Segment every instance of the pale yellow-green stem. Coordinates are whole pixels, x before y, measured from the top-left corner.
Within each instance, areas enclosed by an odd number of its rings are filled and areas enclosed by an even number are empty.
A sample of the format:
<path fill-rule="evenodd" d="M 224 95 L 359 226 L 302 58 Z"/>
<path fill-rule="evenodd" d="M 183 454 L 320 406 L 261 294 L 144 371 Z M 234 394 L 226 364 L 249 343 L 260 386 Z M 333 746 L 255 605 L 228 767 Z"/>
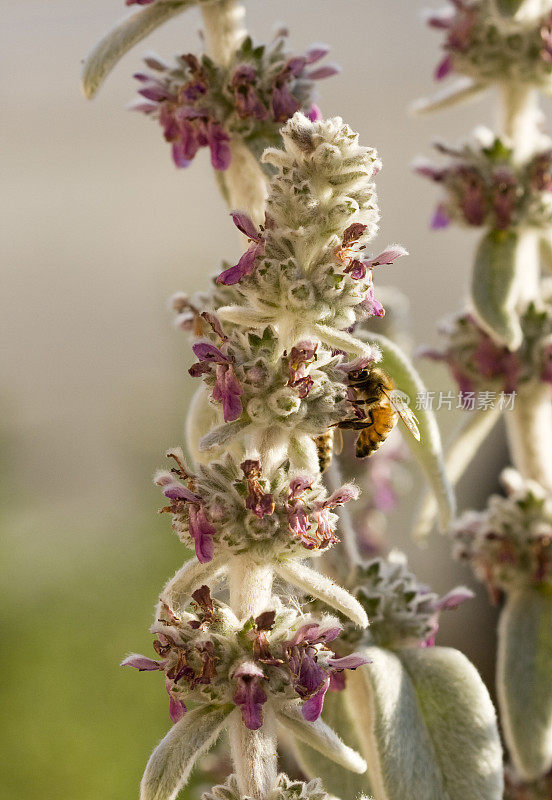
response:
<path fill-rule="evenodd" d="M 535 480 L 552 492 L 552 405 L 549 385 L 534 382 L 519 389 L 513 410 L 505 413 L 507 435 L 512 459 L 516 468 L 524 477 Z M 527 85 L 509 83 L 502 86 L 501 93 L 501 127 L 503 134 L 512 142 L 514 163 L 522 163 L 535 153 L 539 140 L 539 111 L 537 90 Z M 520 267 L 517 271 L 519 284 L 517 288 L 518 310 L 521 314 L 532 300 L 539 303 L 541 274 L 538 230 L 523 227 L 518 231 L 519 243 L 517 251 Z"/>
<path fill-rule="evenodd" d="M 241 794 L 256 800 L 265 800 L 273 789 L 277 778 L 277 743 L 275 714 L 267 701 L 263 706 L 263 726 L 254 732 L 245 726 L 238 709 L 232 714 L 229 725 L 229 736 L 234 770 Z M 236 139 L 230 142 L 232 159 L 228 169 L 217 174 L 218 183 L 225 200 L 231 209 L 247 211 L 257 225 L 264 221 L 264 206 L 266 195 L 266 181 L 257 161 L 241 141 Z M 270 607 L 272 595 L 273 571 L 270 565 L 259 565 L 246 555 L 232 558 L 229 571 L 230 605 L 236 615 L 243 620 L 257 615 Z M 244 23 L 245 9 L 238 0 L 220 0 L 220 2 L 202 6 L 207 52 L 216 63 L 227 66 L 246 35 Z"/>
<path fill-rule="evenodd" d="M 256 158 L 239 138 L 233 138 L 230 143 L 231 159 L 230 165 L 225 171 L 217 173 L 217 181 L 222 194 L 230 209 L 246 211 L 257 225 L 264 223 L 264 209 L 267 191 L 267 182 Z M 207 52 L 214 61 L 224 66 L 228 65 L 234 53 L 246 36 L 246 30 L 244 24 L 245 10 L 242 4 L 236 0 L 220 0 L 220 2 L 201 6 L 205 32 Z"/>
<path fill-rule="evenodd" d="M 273 789 L 277 778 L 277 743 L 275 715 L 269 703 L 264 703 L 263 708 L 263 723 L 260 729 L 252 731 L 245 726 L 238 711 L 232 715 L 229 727 L 229 734 L 234 770 L 242 794 L 255 800 L 265 800 Z M 270 564 L 258 564 L 249 557 L 245 555 L 231 558 L 229 579 L 230 589 L 230 605 L 240 619 L 254 618 L 260 613 L 270 608 L 272 593 L 273 571 Z"/>

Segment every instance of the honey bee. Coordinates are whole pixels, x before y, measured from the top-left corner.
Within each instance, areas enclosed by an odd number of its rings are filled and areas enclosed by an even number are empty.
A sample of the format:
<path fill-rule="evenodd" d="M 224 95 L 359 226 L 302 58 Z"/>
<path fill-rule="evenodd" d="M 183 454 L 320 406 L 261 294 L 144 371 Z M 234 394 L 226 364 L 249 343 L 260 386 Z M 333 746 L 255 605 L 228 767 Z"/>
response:
<path fill-rule="evenodd" d="M 344 420 L 336 424 L 338 428 L 358 430 L 359 434 L 356 444 L 356 458 L 366 458 L 378 449 L 389 435 L 397 423 L 400 417 L 412 435 L 419 441 L 420 435 L 416 418 L 397 391 L 394 380 L 382 370 L 376 367 L 369 367 L 349 372 L 348 381 L 354 393 L 353 405 L 365 416 Z"/>
<path fill-rule="evenodd" d="M 325 433 L 313 438 L 317 449 L 318 459 L 320 472 L 324 473 L 331 464 L 333 453 L 340 454 L 342 447 L 342 437 L 340 429 L 332 426 Z"/>

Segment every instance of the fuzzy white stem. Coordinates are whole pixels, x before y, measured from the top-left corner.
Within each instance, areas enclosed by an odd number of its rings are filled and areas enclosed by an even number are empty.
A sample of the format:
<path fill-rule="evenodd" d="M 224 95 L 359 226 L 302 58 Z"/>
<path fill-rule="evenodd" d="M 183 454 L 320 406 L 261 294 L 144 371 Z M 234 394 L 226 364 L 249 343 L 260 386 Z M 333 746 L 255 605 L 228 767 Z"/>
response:
<path fill-rule="evenodd" d="M 510 82 L 503 84 L 501 91 L 500 121 L 503 134 L 511 140 L 514 152 L 514 161 L 520 162 L 531 156 L 535 149 L 539 134 L 538 125 L 540 114 L 538 104 L 538 91 L 525 84 L 514 83 Z"/>
<path fill-rule="evenodd" d="M 230 209 L 246 211 L 257 225 L 264 223 L 264 209 L 267 191 L 266 180 L 257 160 L 239 138 L 233 138 L 230 143 L 231 155 L 231 162 L 226 171 L 217 173 L 219 188 Z M 202 7 L 202 14 L 205 30 L 207 52 L 214 61 L 224 66 L 229 64 L 234 53 L 246 36 L 246 30 L 244 25 L 245 11 L 243 5 L 235 0 L 220 0 L 220 2 Z"/>
<path fill-rule="evenodd" d="M 277 743 L 275 715 L 267 702 L 263 707 L 263 725 L 259 730 L 251 731 L 244 724 L 239 714 L 233 714 L 229 724 L 229 735 L 234 769 L 241 793 L 255 800 L 265 800 L 273 789 L 277 778 Z M 245 555 L 232 558 L 230 566 L 230 605 L 239 618 L 244 619 L 258 614 L 269 608 L 272 595 L 273 570 L 270 564 L 258 564 Z"/>
<path fill-rule="evenodd" d="M 536 229 L 525 228 L 518 231 L 519 243 L 516 250 L 516 257 L 520 266 L 516 271 L 519 283 L 516 288 L 518 312 L 523 313 L 530 302 L 539 298 L 540 294 L 540 232 Z"/>
<path fill-rule="evenodd" d="M 552 408 L 549 385 L 536 384 L 521 389 L 516 400 L 514 410 L 505 414 L 507 434 L 513 463 L 523 476 L 537 481 L 552 492 Z M 509 137 L 513 145 L 515 161 L 519 163 L 530 157 L 538 146 L 539 126 L 538 92 L 530 87 L 514 83 L 504 85 L 502 91 L 502 128 L 505 135 Z M 517 272 L 519 277 L 517 309 L 522 312 L 531 301 L 540 299 L 540 266 L 539 237 L 536 231 L 522 228 L 519 232 L 519 243 L 516 257 L 521 260 L 521 268 Z"/>
<path fill-rule="evenodd" d="M 247 555 L 232 557 L 230 565 L 230 604 L 233 610 L 239 618 L 244 619 L 251 616 L 255 617 L 260 613 L 268 609 L 272 598 L 273 569 L 271 564 L 259 564 Z"/>
<path fill-rule="evenodd" d="M 550 396 L 550 386 L 538 383 L 523 387 L 516 398 L 513 410 L 505 412 L 506 426 L 512 459 L 519 472 L 525 477 L 535 480 L 552 492 L 552 406 Z"/>
<path fill-rule="evenodd" d="M 267 194 L 267 182 L 257 160 L 250 150 L 238 139 L 232 139 L 230 145 L 232 160 L 227 170 L 221 174 L 221 180 L 224 184 L 226 191 L 228 204 L 231 209 L 246 211 L 257 226 L 264 224 L 265 212 L 265 205 Z"/>
<path fill-rule="evenodd" d="M 246 31 L 244 26 L 245 8 L 238 0 L 219 0 L 219 2 L 202 6 L 202 15 L 205 29 L 206 45 L 207 51 L 214 61 L 224 66 L 229 64 L 234 53 L 245 37 Z"/>
<path fill-rule="evenodd" d="M 515 16 L 516 21 L 533 21 L 540 17 L 548 11 L 550 10 L 550 5 L 549 0 L 525 0 L 518 11 Z"/>
<path fill-rule="evenodd" d="M 256 800 L 265 800 L 273 792 L 277 777 L 277 747 L 276 720 L 274 712 L 269 703 L 265 703 L 263 707 L 263 725 L 258 731 L 250 731 L 244 724 L 240 715 L 236 714 L 231 717 L 229 725 L 229 734 L 231 751 L 234 768 L 241 794 Z"/>

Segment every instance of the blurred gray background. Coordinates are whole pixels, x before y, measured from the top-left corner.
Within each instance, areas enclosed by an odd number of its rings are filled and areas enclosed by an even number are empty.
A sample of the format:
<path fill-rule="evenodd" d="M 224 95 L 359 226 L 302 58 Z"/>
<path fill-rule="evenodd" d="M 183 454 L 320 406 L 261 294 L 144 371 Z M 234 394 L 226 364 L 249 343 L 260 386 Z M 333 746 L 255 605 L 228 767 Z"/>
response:
<path fill-rule="evenodd" d="M 185 336 L 173 330 L 165 299 L 175 290 L 200 290 L 223 259 L 236 257 L 239 245 L 230 219 L 219 197 L 205 150 L 188 170 L 175 170 L 158 125 L 124 109 L 136 92 L 132 76 L 148 48 L 170 58 L 174 53 L 198 50 L 199 15 L 194 9 L 161 29 L 124 59 L 94 102 L 85 101 L 79 90 L 80 61 L 89 48 L 125 11 L 122 0 L 1 0 L 1 250 L 2 254 L 0 434 L 2 439 L 3 667 L 2 690 L 9 720 L 3 729 L 1 798 L 133 798 L 148 752 L 168 725 L 163 689 L 156 678 L 118 670 L 118 659 L 131 649 L 150 653 L 150 610 L 163 581 L 183 560 L 182 548 L 170 532 L 169 520 L 155 515 L 160 499 L 150 480 L 167 447 L 181 441 L 183 416 L 194 384 L 187 374 L 191 353 Z M 437 199 L 436 189 L 411 173 L 412 158 L 429 152 L 435 137 L 458 141 L 477 123 L 494 123 L 492 97 L 427 118 L 414 118 L 406 112 L 413 100 L 434 90 L 432 71 L 439 57 L 439 36 L 425 29 L 420 18 L 424 0 L 247 0 L 249 29 L 259 41 L 268 38 L 278 22 L 289 25 L 293 50 L 301 51 L 314 41 L 328 42 L 343 74 L 320 84 L 323 114 L 341 116 L 380 152 L 385 167 L 378 178 L 382 223 L 377 246 L 400 241 L 412 255 L 378 271 L 375 281 L 399 287 L 411 300 L 413 342 L 437 344 L 436 320 L 460 307 L 469 278 L 474 236 L 464 231 L 430 232 L 428 223 Z M 420 491 L 417 482 L 391 528 L 393 544 L 407 548 L 418 575 L 443 593 L 460 581 L 473 584 L 479 599 L 444 617 L 440 643 L 462 647 L 491 682 L 494 642 L 493 617 L 482 588 L 475 585 L 467 571 L 450 560 L 448 543 L 436 535 L 423 552 L 407 540 L 407 529 Z M 462 505 L 481 506 L 507 456 L 498 430 L 462 485 Z M 431 390 L 452 388 L 444 370 L 420 365 Z M 438 419 L 448 433 L 459 419 L 446 411 Z"/>

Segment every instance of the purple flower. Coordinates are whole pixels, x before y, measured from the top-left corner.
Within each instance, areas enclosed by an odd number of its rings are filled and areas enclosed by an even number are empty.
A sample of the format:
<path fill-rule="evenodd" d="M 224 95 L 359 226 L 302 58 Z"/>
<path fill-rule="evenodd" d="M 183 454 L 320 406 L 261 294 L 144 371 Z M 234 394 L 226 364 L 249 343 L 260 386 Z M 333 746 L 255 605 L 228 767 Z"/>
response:
<path fill-rule="evenodd" d="M 443 79 L 451 73 L 453 68 L 452 57 L 450 54 L 447 54 L 441 61 L 436 68 L 434 75 L 435 79 L 439 81 Z"/>
<path fill-rule="evenodd" d="M 140 671 L 156 671 L 164 669 L 164 662 L 159 662 L 138 654 L 132 654 L 126 658 L 121 662 L 120 666 L 129 666 L 139 670 Z"/>
<path fill-rule="evenodd" d="M 307 476 L 293 478 L 290 484 L 288 498 L 285 506 L 288 518 L 288 525 L 290 532 L 296 536 L 304 547 L 308 549 L 314 549 L 317 544 L 309 534 L 311 523 L 302 499 L 302 495 L 311 488 L 314 479 Z"/>
<path fill-rule="evenodd" d="M 179 482 L 174 481 L 166 486 L 163 490 L 163 493 L 168 499 L 176 501 L 180 500 L 197 504 L 201 502 L 200 498 Z"/>
<path fill-rule="evenodd" d="M 344 232 L 341 245 L 336 249 L 335 253 L 340 262 L 344 265 L 344 272 L 350 275 L 353 280 L 369 280 L 370 284 L 363 302 L 364 307 L 371 315 L 384 316 L 384 310 L 380 303 L 375 299 L 370 271 L 375 266 L 392 264 L 398 258 L 408 254 L 403 247 L 396 245 L 388 248 L 380 254 L 369 259 L 358 259 L 359 241 L 366 229 L 366 225 L 359 223 L 353 223 Z"/>
<path fill-rule="evenodd" d="M 441 80 L 451 73 L 454 67 L 454 52 L 464 52 L 470 47 L 473 28 L 476 22 L 477 14 L 477 9 L 462 0 L 451 0 L 456 9 L 456 14 L 452 16 L 448 15 L 432 14 L 428 20 L 429 25 L 434 28 L 448 31 L 445 44 L 446 54 L 435 70 L 435 80 Z"/>
<path fill-rule="evenodd" d="M 218 348 L 209 342 L 200 342 L 193 345 L 193 352 L 200 360 L 189 369 L 189 374 L 195 377 L 205 374 L 212 374 L 214 365 L 216 378 L 212 394 L 214 401 L 222 403 L 225 422 L 234 421 L 240 417 L 243 410 L 242 402 L 240 398 L 243 393 L 243 389 L 235 373 L 232 361 Z"/>
<path fill-rule="evenodd" d="M 240 466 L 246 478 L 248 490 L 248 495 L 246 501 L 246 508 L 250 510 L 260 519 L 267 515 L 274 514 L 275 505 L 274 500 L 271 494 L 265 492 L 260 482 L 261 476 L 261 466 L 259 461 L 255 460 L 245 460 Z"/>
<path fill-rule="evenodd" d="M 440 182 L 447 176 L 447 169 L 439 168 L 424 160 L 421 161 L 417 161 L 413 168 L 415 173 L 421 176 L 432 180 L 436 182 Z"/>
<path fill-rule="evenodd" d="M 134 77 L 141 82 L 139 93 L 147 102 L 136 104 L 134 108 L 158 119 L 167 142 L 171 143 L 173 163 L 179 168 L 187 168 L 200 148 L 209 148 L 212 166 L 218 171 L 225 171 L 232 161 L 231 138 L 243 125 L 239 120 L 249 120 L 250 136 L 271 137 L 278 127 L 302 107 L 313 121 L 321 118 L 319 109 L 313 105 L 309 106 L 310 82 L 330 77 L 339 71 L 333 63 L 319 66 L 318 62 L 329 52 L 326 45 L 314 45 L 302 56 L 292 56 L 281 65 L 282 42 L 280 38 L 263 56 L 254 55 L 254 64 L 250 63 L 251 55 L 244 42 L 242 58 L 237 53 L 238 63 L 230 73 L 212 70 L 205 59 L 199 59 L 192 54 L 181 55 L 177 60 L 177 70 L 155 58 L 146 57 L 146 63 L 156 74 L 139 73 Z M 146 5 L 156 0 L 127 0 L 127 4 Z"/>
<path fill-rule="evenodd" d="M 214 169 L 219 171 L 223 171 L 227 169 L 231 162 L 230 137 L 219 124 L 209 121 L 207 128 L 207 142 L 210 149 L 211 159 L 211 163 Z"/>
<path fill-rule="evenodd" d="M 156 0 L 126 0 L 126 5 L 129 6 L 134 4 L 141 5 L 146 5 L 150 4 Z"/>
<path fill-rule="evenodd" d="M 201 497 L 193 492 L 181 482 L 175 479 L 174 473 L 168 472 L 159 472 L 155 478 L 155 483 L 163 487 L 163 494 L 172 501 L 171 505 L 161 510 L 179 515 L 187 511 L 189 519 L 189 531 L 194 541 L 196 556 L 200 562 L 205 563 L 212 559 L 214 552 L 214 544 L 213 537 L 216 533 L 216 530 L 207 517 Z M 180 469 L 175 471 L 180 477 L 189 479 L 193 477 Z"/>
<path fill-rule="evenodd" d="M 321 110 L 318 105 L 313 103 L 311 106 L 310 110 L 306 115 L 311 122 L 316 122 L 322 120 L 322 114 Z"/>
<path fill-rule="evenodd" d="M 374 316 L 383 317 L 385 314 L 385 310 L 380 302 L 376 299 L 373 284 L 368 289 L 362 302 L 363 308 L 367 311 L 370 316 Z"/>
<path fill-rule="evenodd" d="M 371 663 L 369 660 L 357 654 L 354 653 L 344 657 L 330 658 L 327 663 L 336 670 L 341 671 L 346 669 L 350 669 L 354 670 L 367 663 Z"/>
<path fill-rule="evenodd" d="M 237 419 L 241 416 L 243 409 L 242 403 L 240 397 L 243 393 L 243 389 L 237 378 L 233 369 L 232 365 L 223 366 L 218 365 L 216 369 L 216 381 L 213 389 L 212 396 L 215 401 L 222 403 L 224 419 L 227 422 L 233 421 Z"/>
<path fill-rule="evenodd" d="M 271 112 L 275 121 L 280 122 L 284 122 L 294 115 L 296 111 L 300 109 L 300 104 L 290 91 L 283 79 L 278 79 L 273 88 L 271 100 Z"/>
<path fill-rule="evenodd" d="M 169 715 L 172 722 L 175 723 L 179 721 L 183 717 L 187 710 L 187 708 L 183 701 L 174 696 L 173 691 L 173 682 L 167 679 L 166 684 L 166 690 L 169 696 Z"/>
<path fill-rule="evenodd" d="M 324 548 L 339 541 L 333 530 L 330 515 L 330 510 L 349 501 L 358 497 L 358 489 L 351 484 L 346 484 L 324 501 L 317 503 L 312 517 L 317 525 L 315 536 L 315 542 L 318 547 Z"/>
<path fill-rule="evenodd" d="M 311 64 L 315 63 L 325 57 L 330 52 L 330 48 L 327 44 L 318 43 L 310 46 L 305 55 L 305 59 L 307 64 Z"/>
<path fill-rule="evenodd" d="M 306 370 L 307 365 L 316 359 L 317 343 L 313 343 L 307 340 L 300 342 L 292 348 L 289 356 L 288 367 L 288 380 L 287 385 L 294 388 L 297 388 L 300 399 L 307 397 L 314 380 L 308 374 Z"/>
<path fill-rule="evenodd" d="M 436 638 L 439 628 L 439 613 L 443 610 L 449 610 L 457 608 L 463 602 L 474 597 L 474 593 L 463 585 L 452 590 L 444 596 L 436 600 L 430 608 L 435 612 L 430 624 L 430 629 L 425 639 L 420 644 L 421 647 L 434 647 Z"/>
<path fill-rule="evenodd" d="M 517 190 L 517 182 L 515 177 L 509 169 L 505 168 L 495 169 L 493 176 L 493 208 L 495 216 L 495 226 L 503 230 L 511 225 L 513 213 L 515 209 Z"/>
<path fill-rule="evenodd" d="M 375 266 L 386 265 L 390 265 L 394 263 L 394 261 L 401 257 L 408 255 L 408 251 L 403 247 L 399 245 L 396 245 L 387 247 L 384 251 L 370 259 L 364 261 L 364 263 L 370 270 Z"/>
<path fill-rule="evenodd" d="M 328 509 L 324 507 L 314 514 L 314 519 L 317 524 L 316 537 L 320 547 L 325 547 L 339 541 L 337 537 L 333 532 Z"/>
<path fill-rule="evenodd" d="M 288 502 L 299 498 L 302 493 L 311 488 L 314 478 L 307 476 L 301 476 L 294 478 L 290 481 L 288 498 Z"/>
<path fill-rule="evenodd" d="M 214 542 L 213 537 L 217 531 L 207 518 L 205 511 L 202 506 L 190 505 L 189 510 L 189 521 L 190 533 L 194 540 L 195 552 L 198 559 L 201 563 L 206 563 L 212 560 L 214 553 Z"/>
<path fill-rule="evenodd" d="M 540 28 L 540 33 L 543 45 L 541 52 L 542 59 L 548 64 L 552 64 L 552 14 L 551 14 L 548 22 Z"/>
<path fill-rule="evenodd" d="M 260 120 L 265 120 L 269 118 L 268 110 L 261 100 L 255 85 L 258 76 L 256 70 L 249 65 L 244 64 L 237 68 L 230 82 L 230 84 L 234 92 L 235 105 L 238 115 L 243 118 L 251 117 Z"/>
<path fill-rule="evenodd" d="M 179 168 L 186 168 L 192 161 L 199 147 L 199 142 L 191 125 L 184 123 L 181 128 L 179 140 L 173 143 L 172 148 L 172 156 L 174 164 Z"/>
<path fill-rule="evenodd" d="M 250 240 L 259 243 L 262 237 L 260 233 L 251 219 L 245 212 L 234 211 L 230 214 L 235 225 L 241 233 L 245 235 Z"/>
<path fill-rule="evenodd" d="M 295 691 L 304 702 L 302 708 L 303 717 L 308 721 L 316 721 L 322 713 L 325 695 L 331 685 L 333 675 L 347 669 L 355 669 L 369 661 L 356 654 L 341 658 L 331 657 L 319 661 L 320 653 L 331 650 L 327 645 L 341 633 L 341 627 L 322 629 L 317 623 L 307 623 L 298 630 L 292 640 L 284 644 L 283 653 L 291 673 Z M 335 687 L 341 683 L 338 678 Z"/>
<path fill-rule="evenodd" d="M 200 315 L 209 325 L 213 331 L 221 340 L 223 342 L 227 341 L 228 337 L 225 334 L 219 319 L 216 315 L 208 311 L 204 311 Z"/>
<path fill-rule="evenodd" d="M 133 654 L 122 661 L 120 666 L 130 666 L 141 671 L 164 671 L 168 661 L 155 661 L 144 656 Z M 170 700 L 169 714 L 173 724 L 180 720 L 186 712 L 186 705 L 180 700 L 173 695 L 174 681 L 167 678 L 165 684 Z M 161 643 L 160 648 L 164 647 Z"/>
<path fill-rule="evenodd" d="M 305 659 L 301 667 L 300 680 L 301 681 L 300 688 L 307 687 L 306 691 L 309 691 L 307 686 L 317 686 L 313 694 L 303 703 L 302 710 L 302 714 L 305 719 L 310 722 L 316 721 L 322 713 L 325 695 L 330 686 L 330 676 L 313 662 Z M 322 678 L 322 682 L 318 682 L 318 678 Z M 298 692 L 302 697 L 302 691 Z"/>
<path fill-rule="evenodd" d="M 462 603 L 474 597 L 474 592 L 466 587 L 460 586 L 452 590 L 436 602 L 434 608 L 437 610 L 447 610 L 456 608 Z"/>
<path fill-rule="evenodd" d="M 483 224 L 487 211 L 487 199 L 485 195 L 485 186 L 479 174 L 474 170 L 462 167 L 458 169 L 457 174 L 460 181 L 460 193 L 459 203 L 466 222 L 470 225 L 477 226 Z"/>
<path fill-rule="evenodd" d="M 245 662 L 235 671 L 233 676 L 236 680 L 237 686 L 232 699 L 235 704 L 240 707 L 244 724 L 250 730 L 258 730 L 262 725 L 262 706 L 268 699 L 266 694 L 259 684 L 264 677 L 262 669 L 252 662 Z"/>
<path fill-rule="evenodd" d="M 197 358 L 203 363 L 223 365 L 230 363 L 229 358 L 218 348 L 209 342 L 199 342 L 193 345 L 192 349 Z"/>
<path fill-rule="evenodd" d="M 312 549 L 316 548 L 316 543 L 309 534 L 311 524 L 302 502 L 298 500 L 286 505 L 288 519 L 288 525 L 290 532 L 294 534 L 305 548 Z"/>
<path fill-rule="evenodd" d="M 440 15 L 438 11 L 433 13 L 426 19 L 428 25 L 433 28 L 440 30 L 447 30 L 451 24 L 451 19 L 448 11 Z"/>
<path fill-rule="evenodd" d="M 332 509 L 336 507 L 358 498 L 359 494 L 358 488 L 352 484 L 346 484 L 332 493 L 321 505 L 322 508 Z"/>
<path fill-rule="evenodd" d="M 439 204 L 436 209 L 431 222 L 431 229 L 436 230 L 447 228 L 449 225 L 451 220 L 449 215 L 444 204 Z"/>
<path fill-rule="evenodd" d="M 473 354 L 474 365 L 479 374 L 487 378 L 504 377 L 504 390 L 508 393 L 513 392 L 517 386 L 521 367 L 517 354 L 497 345 L 488 335 L 481 331 L 478 344 Z"/>
<path fill-rule="evenodd" d="M 336 65 L 329 64 L 306 72 L 305 67 L 315 63 L 324 57 L 330 51 L 326 45 L 314 45 L 307 52 L 305 56 L 297 56 L 290 58 L 275 78 L 271 90 L 270 112 L 275 122 L 285 122 L 300 108 L 300 104 L 293 93 L 293 82 L 297 79 L 319 80 L 336 75 L 340 71 Z M 314 105 L 309 112 L 317 114 L 318 110 Z"/>
<path fill-rule="evenodd" d="M 256 264 L 256 258 L 264 253 L 265 243 L 262 234 L 258 231 L 250 218 L 243 212 L 232 212 L 232 217 L 235 225 L 252 243 L 235 266 L 229 268 L 221 273 L 217 279 L 218 284 L 231 285 L 237 284 L 244 277 L 251 275 L 254 271 Z"/>
<path fill-rule="evenodd" d="M 334 75 L 339 74 L 340 70 L 338 66 L 334 64 L 328 64 L 318 68 L 307 73 L 307 77 L 311 80 L 319 80 L 334 76 Z"/>
<path fill-rule="evenodd" d="M 219 121 L 215 112 L 206 108 L 205 101 L 209 88 L 207 75 L 198 59 L 192 54 L 181 55 L 181 60 L 186 64 L 189 80 L 180 87 L 176 95 L 173 91 L 171 77 L 163 75 L 169 70 L 166 66 L 160 64 L 156 67 L 160 75 L 155 77 L 140 73 L 134 76 L 144 85 L 138 92 L 150 102 L 146 107 L 140 106 L 136 107 L 148 114 L 156 113 L 163 130 L 165 139 L 172 144 L 172 155 L 175 165 L 180 168 L 185 168 L 190 164 L 201 147 L 209 147 L 212 166 L 217 170 L 222 171 L 227 169 L 231 160 L 230 137 Z"/>
<path fill-rule="evenodd" d="M 138 93 L 153 104 L 152 110 L 160 103 L 164 101 L 169 101 L 174 102 L 176 97 L 162 81 L 158 79 L 143 73 L 135 73 L 133 77 L 144 85 L 138 91 Z M 170 121 L 166 118 L 164 123 L 168 126 Z"/>

